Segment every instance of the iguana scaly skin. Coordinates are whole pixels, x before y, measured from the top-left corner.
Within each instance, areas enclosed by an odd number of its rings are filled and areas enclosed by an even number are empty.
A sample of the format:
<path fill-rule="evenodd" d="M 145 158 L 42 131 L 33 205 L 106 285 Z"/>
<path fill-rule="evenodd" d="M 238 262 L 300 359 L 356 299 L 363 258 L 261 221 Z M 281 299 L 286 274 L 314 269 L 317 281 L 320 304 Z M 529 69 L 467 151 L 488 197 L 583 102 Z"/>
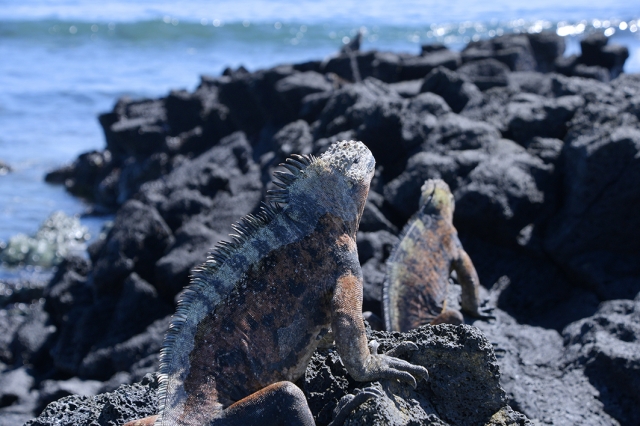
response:
<path fill-rule="evenodd" d="M 270 191 L 270 201 L 258 214 L 246 216 L 236 225 L 232 243 L 220 243 L 208 257 L 207 261 L 194 271 L 191 284 L 185 292 L 170 327 L 161 356 L 160 412 L 155 425 L 223 425 L 280 424 L 313 425 L 314 421 L 303 392 L 292 383 L 302 376 L 315 349 L 326 333 L 331 329 L 338 351 L 348 372 L 355 380 L 396 379 L 416 385 L 416 378 L 427 377 L 427 369 L 369 349 L 361 313 L 362 297 L 362 275 L 357 254 L 355 239 L 376 161 L 362 142 L 344 141 L 332 145 L 322 157 L 294 156 L 283 165 L 290 173 L 277 172 L 279 190 Z M 341 423 L 354 407 L 377 393 L 364 390 L 343 405 L 334 422 Z M 129 424 L 150 424 L 154 417 Z"/>
<path fill-rule="evenodd" d="M 388 331 L 407 331 L 425 324 L 438 324 L 442 323 L 459 324 L 463 322 L 462 314 L 456 310 L 447 310 L 446 301 L 451 271 L 455 270 L 462 289 L 461 305 L 463 310 L 475 316 L 484 317 L 479 312 L 478 298 L 479 282 L 478 276 L 471 260 L 462 247 L 453 223 L 454 198 L 447 184 L 440 179 L 426 180 L 422 187 L 418 211 L 409 221 L 401 233 L 399 241 L 387 261 L 387 275 L 383 288 L 383 306 L 385 326 Z"/>

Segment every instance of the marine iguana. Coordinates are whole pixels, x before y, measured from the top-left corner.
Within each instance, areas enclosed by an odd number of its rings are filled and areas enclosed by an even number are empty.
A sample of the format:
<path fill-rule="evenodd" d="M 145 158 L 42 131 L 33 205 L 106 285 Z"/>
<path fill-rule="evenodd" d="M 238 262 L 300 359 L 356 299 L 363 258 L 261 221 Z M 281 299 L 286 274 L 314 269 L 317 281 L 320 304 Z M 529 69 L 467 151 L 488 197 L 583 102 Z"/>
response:
<path fill-rule="evenodd" d="M 455 204 L 453 196 L 448 185 L 440 179 L 429 179 L 422 185 L 418 212 L 408 221 L 400 235 L 400 240 L 393 250 L 387 261 L 387 273 L 383 288 L 383 310 L 385 326 L 388 331 L 407 331 L 425 324 L 462 324 L 463 315 L 456 309 L 447 309 L 446 301 L 451 271 L 455 270 L 462 289 L 461 307 L 466 312 L 478 318 L 493 318 L 479 311 L 479 279 L 470 257 L 464 250 L 452 222 Z"/>
<path fill-rule="evenodd" d="M 353 140 L 334 143 L 320 158 L 294 155 L 281 165 L 291 173 L 275 171 L 280 189 L 268 191 L 269 200 L 257 214 L 246 216 L 234 226 L 233 242 L 220 242 L 200 267 L 194 269 L 191 283 L 183 293 L 165 340 L 160 359 L 160 415 L 131 422 L 126 425 L 251 425 L 314 425 L 314 419 L 302 391 L 293 383 L 302 376 L 315 349 L 329 330 L 333 333 L 337 350 L 349 374 L 356 380 L 397 379 L 416 386 L 416 379 L 429 377 L 426 369 L 386 354 L 378 354 L 375 342 L 368 346 L 362 315 L 362 274 L 358 259 L 355 239 L 376 161 L 364 144 Z M 333 424 L 341 424 L 352 409 L 381 392 L 367 388 L 340 401 Z M 407 342 L 398 350 L 417 349 L 414 343 Z"/>

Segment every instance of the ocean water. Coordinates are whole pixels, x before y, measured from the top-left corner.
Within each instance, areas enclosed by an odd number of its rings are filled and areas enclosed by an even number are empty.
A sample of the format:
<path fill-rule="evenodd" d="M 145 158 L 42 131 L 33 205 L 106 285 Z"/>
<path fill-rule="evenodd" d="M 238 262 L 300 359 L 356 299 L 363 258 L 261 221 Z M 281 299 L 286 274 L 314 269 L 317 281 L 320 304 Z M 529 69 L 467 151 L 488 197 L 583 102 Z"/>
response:
<path fill-rule="evenodd" d="M 61 187 L 44 184 L 43 176 L 46 172 L 71 161 L 80 153 L 104 147 L 104 139 L 96 117 L 101 112 L 109 111 L 120 96 L 137 98 L 165 96 L 172 88 L 196 89 L 201 74 L 219 75 L 225 67 L 243 65 L 250 70 L 286 63 L 322 58 L 334 53 L 360 30 L 364 32 L 362 50 L 375 49 L 418 53 L 423 43 L 442 42 L 454 49 L 461 49 L 468 41 L 511 32 L 555 31 L 568 38 L 567 54 L 579 52 L 579 38 L 591 31 L 605 31 L 612 41 L 629 47 L 631 56 L 625 66 L 625 72 L 640 72 L 640 3 L 628 0 L 611 0 L 599 6 L 591 6 L 577 0 L 499 0 L 479 3 L 460 0 L 330 1 L 290 0 L 261 1 L 253 0 L 180 1 L 0 0 L 0 160 L 13 168 L 13 172 L 0 176 L 0 242 L 18 233 L 32 234 L 51 212 L 59 210 L 71 215 L 80 215 L 89 208 L 83 201 L 70 196 Z M 81 217 L 94 235 L 98 231 L 103 218 Z M 0 277 L 14 272 L 0 268 Z"/>

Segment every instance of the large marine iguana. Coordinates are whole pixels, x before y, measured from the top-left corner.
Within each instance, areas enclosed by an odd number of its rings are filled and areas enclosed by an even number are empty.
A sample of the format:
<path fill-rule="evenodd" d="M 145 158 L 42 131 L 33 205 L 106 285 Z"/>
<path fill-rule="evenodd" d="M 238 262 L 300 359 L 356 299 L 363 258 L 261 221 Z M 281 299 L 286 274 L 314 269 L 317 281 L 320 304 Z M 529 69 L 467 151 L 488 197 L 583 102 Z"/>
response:
<path fill-rule="evenodd" d="M 234 228 L 237 232 L 231 243 L 221 242 L 209 255 L 205 263 L 195 270 L 190 285 L 184 292 L 166 337 L 160 358 L 160 415 L 128 423 L 135 425 L 190 425 L 314 425 L 314 419 L 302 391 L 292 383 L 302 376 L 316 347 L 330 329 L 340 356 L 349 374 L 356 380 L 397 379 L 416 386 L 416 380 L 428 376 L 427 369 L 386 354 L 378 354 L 375 342 L 368 346 L 362 315 L 362 274 L 358 259 L 355 239 L 376 161 L 362 142 L 344 141 L 332 145 L 321 157 L 294 156 L 282 164 L 291 173 L 275 172 L 280 189 L 269 191 L 270 201 L 255 215 L 245 216 Z M 367 399 L 379 395 L 379 391 L 369 388 L 342 400 L 333 424 L 341 424 L 352 409 Z M 414 344 L 407 342 L 402 349 L 417 349 Z"/>
<path fill-rule="evenodd" d="M 447 295 L 451 271 L 455 270 L 462 289 L 461 308 L 472 316 L 483 318 L 493 318 L 479 311 L 479 279 L 470 257 L 464 250 L 453 225 L 454 199 L 448 185 L 440 179 L 429 179 L 422 186 L 418 210 L 405 226 L 400 235 L 400 240 L 393 250 L 387 261 L 387 273 L 383 288 L 383 310 L 385 326 L 388 331 L 400 331 L 405 332 L 425 324 L 462 324 L 463 315 L 456 309 L 447 309 Z"/>

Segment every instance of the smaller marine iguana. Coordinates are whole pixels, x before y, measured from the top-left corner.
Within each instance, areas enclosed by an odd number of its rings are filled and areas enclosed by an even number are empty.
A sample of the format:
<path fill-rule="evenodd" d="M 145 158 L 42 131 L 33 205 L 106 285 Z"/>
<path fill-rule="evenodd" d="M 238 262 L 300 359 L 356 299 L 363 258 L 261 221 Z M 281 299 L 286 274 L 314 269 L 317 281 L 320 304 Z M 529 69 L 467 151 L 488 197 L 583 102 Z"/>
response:
<path fill-rule="evenodd" d="M 446 301 L 451 271 L 455 270 L 462 289 L 461 305 L 463 310 L 473 316 L 483 318 L 493 318 L 479 312 L 479 279 L 470 257 L 464 250 L 453 225 L 454 199 L 448 185 L 440 179 L 429 179 L 422 186 L 418 212 L 409 220 L 400 235 L 400 240 L 387 260 L 387 274 L 383 287 L 383 309 L 385 326 L 388 331 L 407 331 L 425 324 L 461 324 L 463 320 L 462 314 L 456 309 L 447 309 Z"/>
<path fill-rule="evenodd" d="M 429 377 L 426 369 L 386 354 L 378 354 L 375 342 L 368 344 L 361 312 L 363 294 L 362 279 L 355 239 L 376 161 L 362 142 L 344 141 L 332 145 L 321 157 L 294 156 L 282 164 L 290 173 L 275 172 L 280 189 L 269 192 L 270 200 L 258 214 L 246 216 L 236 225 L 232 243 L 220 243 L 201 266 L 194 270 L 192 280 L 177 308 L 160 357 L 160 415 L 127 423 L 131 425 L 314 425 L 314 420 L 303 392 L 293 383 L 303 375 L 315 349 L 331 328 L 338 352 L 349 374 L 357 381 L 383 379 L 402 380 L 416 387 L 416 379 Z M 356 406 L 381 393 L 372 388 L 367 388 L 353 395 L 348 395 L 339 402 L 333 424 L 339 425 Z M 393 350 L 393 354 L 417 348 L 412 342 L 406 342 Z"/>

